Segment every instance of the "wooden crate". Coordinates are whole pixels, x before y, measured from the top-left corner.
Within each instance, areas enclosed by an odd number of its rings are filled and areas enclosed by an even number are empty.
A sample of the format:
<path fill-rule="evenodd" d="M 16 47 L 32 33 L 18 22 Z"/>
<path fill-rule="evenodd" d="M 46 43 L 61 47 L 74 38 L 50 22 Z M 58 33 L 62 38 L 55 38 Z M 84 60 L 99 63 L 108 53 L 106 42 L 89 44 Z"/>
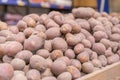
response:
<path fill-rule="evenodd" d="M 120 80 L 120 62 L 116 62 L 118 63 L 115 63 L 104 68 L 100 70 L 96 71 L 92 73 L 82 77 L 78 79 L 75 80 Z"/>
<path fill-rule="evenodd" d="M 96 8 L 97 6 L 97 0 L 73 0 L 73 7 L 81 7 L 82 6 L 87 7 L 91 7 Z"/>

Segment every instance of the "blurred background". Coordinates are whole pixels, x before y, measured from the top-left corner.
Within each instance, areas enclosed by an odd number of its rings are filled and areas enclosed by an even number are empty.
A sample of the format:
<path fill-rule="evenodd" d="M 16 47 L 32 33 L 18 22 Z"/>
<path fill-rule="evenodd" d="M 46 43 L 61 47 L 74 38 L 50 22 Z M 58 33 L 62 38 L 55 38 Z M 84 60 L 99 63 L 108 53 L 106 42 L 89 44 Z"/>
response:
<path fill-rule="evenodd" d="M 11 25 L 16 24 L 18 20 L 22 18 L 22 16 L 32 13 L 36 13 L 40 15 L 40 14 L 47 13 L 48 13 L 53 10 L 59 11 L 63 13 L 67 13 L 71 12 L 72 8 L 81 7 L 91 7 L 95 9 L 100 12 L 104 12 L 111 13 L 116 12 L 118 15 L 120 11 L 120 4 L 119 6 L 120 0 L 0 0 L 0 19 L 6 22 Z"/>

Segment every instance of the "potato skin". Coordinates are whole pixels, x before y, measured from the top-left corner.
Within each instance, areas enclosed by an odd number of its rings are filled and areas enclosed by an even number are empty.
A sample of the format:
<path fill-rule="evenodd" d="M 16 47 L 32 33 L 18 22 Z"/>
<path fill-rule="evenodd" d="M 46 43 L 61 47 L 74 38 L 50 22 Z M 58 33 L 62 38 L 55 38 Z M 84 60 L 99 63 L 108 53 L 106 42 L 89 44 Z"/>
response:
<path fill-rule="evenodd" d="M 47 77 L 45 77 L 41 80 L 57 80 L 55 77 L 51 76 Z"/>
<path fill-rule="evenodd" d="M 84 51 L 84 45 L 80 43 L 74 46 L 74 51 L 77 55 L 78 54 Z"/>
<path fill-rule="evenodd" d="M 82 64 L 82 71 L 86 73 L 90 73 L 93 72 L 94 68 L 93 64 L 90 62 L 86 62 Z"/>
<path fill-rule="evenodd" d="M 64 54 L 65 54 L 65 56 L 69 58 L 70 59 L 71 59 L 75 58 L 75 54 L 73 50 L 71 49 L 67 49 Z"/>
<path fill-rule="evenodd" d="M 108 64 L 112 64 L 119 61 L 120 58 L 118 54 L 115 54 L 109 57 L 107 57 Z"/>
<path fill-rule="evenodd" d="M 56 60 L 58 58 L 63 56 L 63 52 L 60 50 L 53 50 L 50 54 L 50 56 L 52 60 Z"/>
<path fill-rule="evenodd" d="M 64 72 L 60 74 L 57 78 L 57 80 L 72 80 L 72 75 L 68 72 Z"/>

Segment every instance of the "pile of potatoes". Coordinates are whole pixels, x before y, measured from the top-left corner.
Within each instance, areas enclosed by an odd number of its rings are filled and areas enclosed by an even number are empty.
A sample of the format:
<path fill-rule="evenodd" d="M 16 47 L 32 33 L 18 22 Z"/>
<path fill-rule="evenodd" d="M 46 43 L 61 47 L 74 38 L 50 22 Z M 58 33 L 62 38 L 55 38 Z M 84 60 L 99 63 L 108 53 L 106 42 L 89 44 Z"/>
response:
<path fill-rule="evenodd" d="M 119 61 L 120 59 L 120 21 L 118 17 L 112 16 L 104 12 L 103 13 L 99 13 L 93 9 L 88 7 L 84 8 L 85 7 L 79 7 L 81 8 L 76 8 L 72 10 L 72 13 L 67 14 L 63 14 L 59 12 L 55 11 L 53 11 L 47 14 L 38 15 L 33 13 L 22 18 L 15 26 L 11 26 L 3 30 L 1 24 L 0 27 L 0 56 L 1 60 L 0 67 L 0 80 L 80 80 L 80 77 L 101 69 L 107 66 Z"/>

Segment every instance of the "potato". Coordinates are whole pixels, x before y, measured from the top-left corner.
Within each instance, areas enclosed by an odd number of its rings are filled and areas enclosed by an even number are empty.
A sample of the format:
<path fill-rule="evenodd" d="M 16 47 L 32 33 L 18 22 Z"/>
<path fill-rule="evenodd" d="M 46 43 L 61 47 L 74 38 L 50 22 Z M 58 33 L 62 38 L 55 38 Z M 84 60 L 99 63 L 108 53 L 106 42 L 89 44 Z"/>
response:
<path fill-rule="evenodd" d="M 58 58 L 63 56 L 63 52 L 60 50 L 53 50 L 50 54 L 50 56 L 52 60 L 56 60 Z"/>
<path fill-rule="evenodd" d="M 7 24 L 4 22 L 0 21 L 0 31 L 3 30 L 7 30 L 8 28 Z"/>
<path fill-rule="evenodd" d="M 76 19 L 76 21 L 81 27 L 82 28 L 88 31 L 90 31 L 90 25 L 87 20 L 83 19 Z"/>
<path fill-rule="evenodd" d="M 116 33 L 120 34 L 120 28 L 114 26 L 113 28 L 112 26 L 112 32 L 113 34 Z"/>
<path fill-rule="evenodd" d="M 10 63 L 11 62 L 13 58 L 9 56 L 5 55 L 4 55 L 2 59 L 3 62 L 6 63 Z"/>
<path fill-rule="evenodd" d="M 82 64 L 82 71 L 86 73 L 90 73 L 93 72 L 94 68 L 93 64 L 90 62 L 86 62 Z"/>
<path fill-rule="evenodd" d="M 22 20 L 27 23 L 27 26 L 30 27 L 35 27 L 36 25 L 36 24 L 35 20 L 28 16 L 24 16 Z"/>
<path fill-rule="evenodd" d="M 89 61 L 89 53 L 85 51 L 83 53 L 82 51 L 79 55 L 78 53 L 77 59 L 82 63 Z"/>
<path fill-rule="evenodd" d="M 118 54 L 115 54 L 109 57 L 107 57 L 108 64 L 112 64 L 119 61 L 120 58 Z"/>
<path fill-rule="evenodd" d="M 120 57 L 120 50 L 118 50 L 117 53 Z"/>
<path fill-rule="evenodd" d="M 91 56 L 93 52 L 90 48 L 84 48 L 84 51 L 89 52 L 87 53 Z"/>
<path fill-rule="evenodd" d="M 23 70 L 24 66 L 25 68 L 25 63 L 22 59 L 16 58 L 14 58 L 11 62 L 10 64 L 13 66 L 14 70 Z"/>
<path fill-rule="evenodd" d="M 25 65 L 24 69 L 23 70 L 25 74 L 32 68 L 28 65 Z"/>
<path fill-rule="evenodd" d="M 87 36 L 87 40 L 89 40 L 92 46 L 95 42 L 95 38 L 93 36 L 89 36 L 88 38 Z"/>
<path fill-rule="evenodd" d="M 42 57 L 38 55 L 33 55 L 30 59 L 30 66 L 34 69 L 36 69 L 40 71 L 44 71 L 46 69 L 47 65 L 46 60 Z"/>
<path fill-rule="evenodd" d="M 33 32 L 32 35 L 38 35 L 36 36 L 40 37 L 45 40 L 46 38 L 47 40 L 47 35 L 43 32 L 39 32 L 35 31 L 37 32 Z"/>
<path fill-rule="evenodd" d="M 45 40 L 44 46 L 44 50 L 45 49 L 49 51 L 53 50 L 52 49 L 52 40 Z"/>
<path fill-rule="evenodd" d="M 5 54 L 5 44 L 0 44 L 0 58 L 2 58 Z"/>
<path fill-rule="evenodd" d="M 60 60 L 55 60 L 51 66 L 51 71 L 55 74 L 53 75 L 58 75 L 64 72 L 65 72 L 67 66 L 65 62 Z"/>
<path fill-rule="evenodd" d="M 84 45 L 80 43 L 78 43 L 78 44 L 74 46 L 74 51 L 77 55 L 78 54 L 84 51 Z"/>
<path fill-rule="evenodd" d="M 41 16 L 40 14 L 39 23 L 41 24 L 45 24 L 46 20 L 50 19 L 48 18 L 50 17 L 46 14 L 42 14 Z"/>
<path fill-rule="evenodd" d="M 44 45 L 44 40 L 42 38 L 35 35 L 30 36 L 27 40 L 26 38 L 23 45 L 25 50 L 35 51 L 42 47 L 43 43 Z"/>
<path fill-rule="evenodd" d="M 113 25 L 119 24 L 119 22 L 120 22 L 118 17 L 113 17 L 109 20 L 111 21 Z"/>
<path fill-rule="evenodd" d="M 90 57 L 91 60 L 99 58 L 98 57 L 98 56 L 96 52 L 92 52 L 91 56 Z"/>
<path fill-rule="evenodd" d="M 1 30 L 0 32 L 0 36 L 6 37 L 11 34 L 12 34 L 12 32 L 8 30 Z"/>
<path fill-rule="evenodd" d="M 6 40 L 7 39 L 3 36 L 0 36 L 0 44 L 5 42 Z"/>
<path fill-rule="evenodd" d="M 114 33 L 116 34 L 112 34 L 110 37 L 111 42 L 112 41 L 116 41 L 116 42 L 120 41 L 120 34 Z"/>
<path fill-rule="evenodd" d="M 29 70 L 26 74 L 27 80 L 40 80 L 41 76 L 40 77 L 40 72 L 39 71 L 35 69 L 33 69 Z"/>
<path fill-rule="evenodd" d="M 57 11 L 52 11 L 47 15 L 52 19 L 57 15 L 61 15 L 61 13 Z"/>
<path fill-rule="evenodd" d="M 31 14 L 27 15 L 36 21 L 36 22 L 39 21 L 40 16 L 38 14 L 33 13 Z"/>
<path fill-rule="evenodd" d="M 91 48 L 92 45 L 91 44 L 89 40 L 85 39 L 83 39 L 81 43 L 83 44 L 85 48 Z"/>
<path fill-rule="evenodd" d="M 74 15 L 71 13 L 67 13 L 69 14 L 64 14 L 65 19 L 75 19 Z"/>
<path fill-rule="evenodd" d="M 57 37 L 58 38 L 54 38 L 52 41 L 52 45 L 53 49 L 56 49 L 64 51 L 67 50 L 68 46 L 66 42 L 63 38 Z"/>
<path fill-rule="evenodd" d="M 9 28 L 9 32 L 10 30 L 13 34 L 17 34 L 19 31 L 19 30 L 17 26 L 10 26 Z"/>
<path fill-rule="evenodd" d="M 19 32 L 17 35 L 16 33 L 15 40 L 21 43 L 23 43 L 25 39 L 25 36 L 23 32 Z"/>
<path fill-rule="evenodd" d="M 49 67 L 50 69 L 53 62 L 51 58 L 50 57 L 46 59 L 48 69 Z"/>
<path fill-rule="evenodd" d="M 45 58 L 48 58 L 50 55 L 49 51 L 45 49 L 39 49 L 36 53 L 36 54 Z"/>
<path fill-rule="evenodd" d="M 53 73 L 52 73 L 50 68 L 48 68 L 43 72 L 42 72 L 41 76 L 42 78 L 46 77 L 53 76 Z"/>
<path fill-rule="evenodd" d="M 101 62 L 99 61 L 101 60 L 95 59 L 94 59 L 90 62 L 95 66 L 93 67 L 97 67 L 101 68 L 102 66 Z"/>
<path fill-rule="evenodd" d="M 26 38 L 27 38 L 35 31 L 34 28 L 33 28 L 29 27 L 31 28 L 26 28 L 23 32 Z"/>
<path fill-rule="evenodd" d="M 72 79 L 76 79 L 80 77 L 81 77 L 81 73 L 80 72 L 76 67 L 72 66 L 67 66 L 67 70 L 66 68 L 67 72 L 71 73 L 72 77 Z"/>
<path fill-rule="evenodd" d="M 55 77 L 51 76 L 47 77 L 42 78 L 42 80 L 57 80 Z"/>
<path fill-rule="evenodd" d="M 100 55 L 98 58 L 101 62 L 102 66 L 106 66 L 107 64 L 107 59 L 104 55 Z"/>
<path fill-rule="evenodd" d="M 41 24 L 37 25 L 36 24 L 35 30 L 39 31 L 40 32 L 45 32 L 46 30 L 45 26 Z"/>
<path fill-rule="evenodd" d="M 71 49 L 67 49 L 64 54 L 64 55 L 70 59 L 71 59 L 75 58 L 75 54 L 73 50 Z"/>
<path fill-rule="evenodd" d="M 102 39 L 101 38 L 100 43 L 104 44 L 104 45 L 106 48 L 107 50 L 111 45 L 111 41 L 107 39 Z"/>
<path fill-rule="evenodd" d="M 14 76 L 17 75 L 22 74 L 20 75 L 25 75 L 25 72 L 18 70 L 14 70 Z"/>
<path fill-rule="evenodd" d="M 24 80 L 27 80 L 26 76 L 21 74 L 19 74 L 14 76 L 13 76 L 11 80 L 22 80 L 20 79 Z"/>
<path fill-rule="evenodd" d="M 0 73 L 1 71 L 0 75 L 0 79 L 3 80 L 9 80 L 13 77 L 14 71 L 12 65 L 11 65 L 7 63 L 1 63 L 0 66 Z"/>
<path fill-rule="evenodd" d="M 47 39 L 53 39 L 53 38 L 61 36 L 60 29 L 61 28 L 54 27 L 52 28 L 48 28 L 50 29 L 46 30 L 45 34 L 47 35 Z"/>
<path fill-rule="evenodd" d="M 81 34 L 82 32 L 85 36 L 86 37 L 92 36 L 87 30 L 83 29 L 81 29 Z"/>
<path fill-rule="evenodd" d="M 9 56 L 14 56 L 15 55 L 23 49 L 23 48 L 22 44 L 16 41 L 9 41 L 5 43 L 5 54 Z"/>
<path fill-rule="evenodd" d="M 93 16 L 95 12 L 95 10 L 91 8 L 86 7 L 88 8 L 81 7 L 80 8 L 76 8 L 72 10 L 73 15 L 78 18 L 89 18 Z M 88 11 L 89 11 L 89 12 L 88 13 Z"/>
<path fill-rule="evenodd" d="M 25 50 L 23 50 L 19 52 L 15 55 L 15 58 L 19 58 L 23 60 L 27 63 L 29 63 L 30 59 L 33 55 L 31 51 Z"/>
<path fill-rule="evenodd" d="M 57 78 L 57 80 L 72 80 L 72 75 L 68 72 L 64 72 L 60 74 Z"/>
<path fill-rule="evenodd" d="M 16 34 L 10 34 L 6 36 L 6 41 L 15 41 Z"/>
<path fill-rule="evenodd" d="M 108 57 L 114 55 L 113 51 L 112 53 L 112 48 L 110 46 L 105 52 L 105 56 Z"/>
<path fill-rule="evenodd" d="M 71 62 L 69 58 L 65 56 L 63 56 L 59 58 L 56 60 L 60 60 L 64 62 L 68 65 L 70 65 L 70 61 Z"/>
<path fill-rule="evenodd" d="M 102 55 L 100 54 L 105 54 L 106 47 L 101 43 L 95 43 L 94 45 L 93 43 L 92 50 L 95 51 L 97 54 Z"/>
<path fill-rule="evenodd" d="M 72 28 L 70 24 L 63 24 L 60 29 L 61 33 L 66 34 L 66 33 L 70 33 L 72 30 Z"/>
<path fill-rule="evenodd" d="M 82 65 L 81 67 L 81 62 L 80 61 L 75 59 L 71 59 L 70 65 L 71 65 L 75 67 L 80 71 L 81 71 Z"/>
<path fill-rule="evenodd" d="M 24 31 L 27 27 L 27 23 L 22 20 L 20 20 L 17 24 L 16 26 L 18 27 L 19 31 Z"/>
<path fill-rule="evenodd" d="M 65 17 L 62 15 L 55 15 L 54 18 L 54 20 L 57 24 L 62 25 L 64 23 Z"/>
<path fill-rule="evenodd" d="M 101 31 L 105 32 L 105 29 L 103 25 L 97 25 L 93 28 L 93 32 Z"/>
<path fill-rule="evenodd" d="M 102 31 L 96 31 L 98 32 L 94 32 L 93 35 L 94 36 L 96 41 L 99 41 L 104 38 L 107 39 L 108 37 L 106 33 Z"/>

